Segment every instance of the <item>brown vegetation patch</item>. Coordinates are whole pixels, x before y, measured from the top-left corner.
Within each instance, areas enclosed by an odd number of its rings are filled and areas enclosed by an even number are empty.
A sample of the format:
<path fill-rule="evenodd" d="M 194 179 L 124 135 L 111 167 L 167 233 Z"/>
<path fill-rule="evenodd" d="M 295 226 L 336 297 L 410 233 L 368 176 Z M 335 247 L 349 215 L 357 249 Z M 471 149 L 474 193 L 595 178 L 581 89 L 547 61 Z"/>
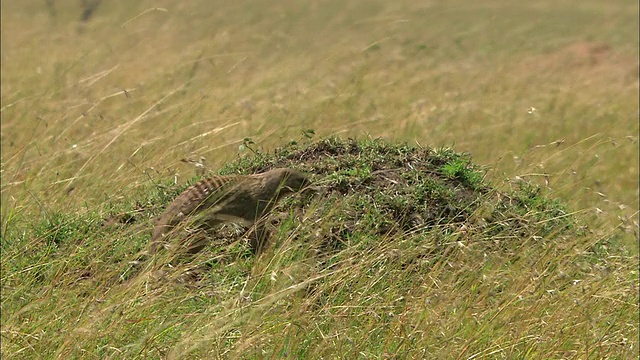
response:
<path fill-rule="evenodd" d="M 548 53 L 532 57 L 524 60 L 522 64 L 528 71 L 570 74 L 573 76 L 587 76 L 591 78 L 595 78 L 600 74 L 609 74 L 613 73 L 622 78 L 628 81 L 637 81 L 638 77 L 638 59 L 630 56 L 624 55 L 608 43 L 600 42 L 579 41 L 559 48 Z"/>

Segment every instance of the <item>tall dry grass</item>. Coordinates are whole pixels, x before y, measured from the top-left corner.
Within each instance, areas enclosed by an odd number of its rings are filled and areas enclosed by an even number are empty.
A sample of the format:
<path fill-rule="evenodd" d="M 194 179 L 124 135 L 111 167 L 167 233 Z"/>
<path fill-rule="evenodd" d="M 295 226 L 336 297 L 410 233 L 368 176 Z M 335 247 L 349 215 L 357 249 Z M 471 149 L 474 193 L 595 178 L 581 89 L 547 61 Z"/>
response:
<path fill-rule="evenodd" d="M 122 334 L 123 320 L 108 321 L 115 309 L 140 320 L 169 303 L 194 301 L 183 312 L 193 318 L 198 301 L 173 288 L 150 294 L 141 313 L 136 312 L 136 288 L 126 304 L 102 308 L 92 320 L 82 317 L 95 303 L 63 295 L 73 284 L 37 288 L 16 287 L 15 282 L 44 264 L 21 263 L 20 256 L 43 251 L 40 237 L 31 237 L 43 223 L 55 223 L 60 212 L 92 224 L 111 207 L 124 206 L 149 194 L 154 185 L 172 180 L 181 185 L 199 171 L 194 160 L 212 172 L 238 156 L 252 153 L 245 145 L 247 137 L 266 150 L 300 138 L 303 131 L 313 129 L 319 138 L 330 135 L 387 138 L 437 147 L 447 145 L 471 153 L 475 162 L 489 167 L 489 179 L 499 188 L 507 189 L 517 177 L 540 184 L 549 197 L 562 199 L 594 232 L 587 242 L 571 243 L 582 249 L 610 237 L 626 252 L 610 255 L 592 287 L 575 296 L 540 298 L 530 307 L 515 308 L 507 299 L 490 314 L 492 302 L 481 295 L 457 298 L 467 306 L 463 314 L 503 319 L 498 325 L 454 328 L 459 318 L 455 297 L 478 288 L 472 284 L 490 280 L 516 295 L 535 287 L 528 263 L 501 259 L 490 265 L 488 280 L 480 275 L 482 254 L 455 254 L 453 259 L 472 264 L 449 271 L 445 261 L 432 270 L 435 281 L 426 293 L 407 302 L 398 316 L 417 316 L 427 299 L 439 298 L 435 306 L 401 328 L 386 329 L 395 334 L 437 329 L 450 331 L 423 333 L 425 338 L 443 337 L 430 349 L 458 349 L 461 357 L 499 356 L 504 327 L 516 324 L 568 323 L 572 315 L 586 338 L 605 336 L 614 358 L 637 353 L 637 334 L 638 176 L 638 4 L 625 1 L 543 1 L 527 4 L 503 1 L 469 2 L 358 1 L 292 2 L 241 1 L 237 2 L 172 1 L 101 2 L 88 20 L 83 22 L 80 1 L 2 2 L 1 123 L 3 338 L 14 342 L 10 349 L 3 344 L 3 355 L 17 357 L 29 353 L 30 341 L 46 341 L 62 358 L 73 345 L 94 337 L 95 326 L 125 343 L 132 333 L 148 331 L 134 341 L 140 354 L 150 339 L 163 334 L 175 348 L 158 350 L 154 356 L 176 355 L 210 339 L 206 332 L 235 314 L 233 323 L 246 321 L 255 331 L 245 338 L 231 330 L 215 338 L 222 345 L 241 339 L 232 352 L 239 356 L 249 348 L 259 358 L 260 348 L 270 341 L 252 316 L 276 306 L 278 300 L 298 288 L 278 289 L 251 312 L 228 303 L 189 324 L 199 330 L 186 337 L 175 323 L 151 329 L 137 328 L 134 321 Z M 353 331 L 341 316 L 366 316 L 384 291 L 370 287 L 360 278 L 350 286 L 361 287 L 362 301 L 343 305 L 365 307 L 332 309 L 331 317 L 322 318 L 323 312 L 304 314 L 308 298 L 295 298 L 292 307 L 275 312 L 273 323 L 290 324 L 270 331 L 290 331 L 290 342 L 304 342 L 296 329 L 296 319 L 314 329 L 306 341 L 325 344 L 326 353 L 316 349 L 312 354 L 328 357 L 375 340 L 376 322 L 359 322 Z M 569 328 L 533 339 L 524 324 L 509 341 L 514 348 L 535 340 L 557 351 L 551 357 L 596 357 L 587 343 L 574 347 Z M 92 250 L 79 248 L 65 255 L 70 260 L 42 260 L 66 265 L 41 276 L 63 283 L 68 270 L 85 268 L 86 252 L 126 254 L 128 237 L 111 236 L 118 246 L 92 238 Z M 542 262 L 565 264 L 572 256 L 551 251 L 540 256 L 540 279 L 545 279 Z M 340 285 L 349 274 L 308 274 L 308 280 Z M 49 315 L 61 312 L 64 319 L 80 319 L 72 337 Z M 579 308 L 584 303 L 612 324 L 587 324 L 591 318 Z M 264 276 L 270 263 L 247 263 L 244 270 Z M 304 269 L 304 263 L 292 263 L 272 271 L 282 275 Z M 377 260 L 373 253 L 352 270 L 360 274 Z M 232 274 L 231 285 L 220 291 L 234 293 L 241 274 Z M 466 351 L 477 339 L 486 351 L 472 354 Z M 106 265 L 108 275 L 123 271 L 115 261 Z M 333 339 L 346 339 L 360 345 L 340 348 Z M 78 357 L 108 353 L 76 349 Z M 387 346 L 401 338 L 380 335 Z M 137 248 L 144 246 L 144 237 L 133 237 Z M 359 356 L 374 357 L 384 353 L 380 349 Z M 96 288 L 93 299 L 99 302 L 104 295 Z M 12 292 L 21 294 L 22 300 L 6 295 Z M 7 264 L 22 264 L 24 268 L 7 268 Z M 48 324 L 36 321 L 45 313 Z M 15 337 L 29 339 L 17 346 Z M 380 307 L 395 299 L 383 298 Z"/>

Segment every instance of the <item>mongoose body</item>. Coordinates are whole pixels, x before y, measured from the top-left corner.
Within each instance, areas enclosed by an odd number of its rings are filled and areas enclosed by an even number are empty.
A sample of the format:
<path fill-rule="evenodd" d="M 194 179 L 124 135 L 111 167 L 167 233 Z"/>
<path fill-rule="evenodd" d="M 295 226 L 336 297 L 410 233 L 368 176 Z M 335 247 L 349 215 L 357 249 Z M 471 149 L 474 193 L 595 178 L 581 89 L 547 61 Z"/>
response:
<path fill-rule="evenodd" d="M 181 223 L 185 221 L 192 221 L 201 227 L 210 228 L 225 222 L 237 222 L 249 227 L 266 213 L 283 197 L 291 193 L 300 191 L 311 183 L 309 179 L 303 174 L 295 170 L 286 168 L 278 168 L 263 173 L 251 175 L 223 176 L 214 176 L 199 182 L 191 186 L 174 199 L 164 212 L 156 221 L 153 232 L 150 252 L 155 253 L 162 247 L 163 240 Z"/>

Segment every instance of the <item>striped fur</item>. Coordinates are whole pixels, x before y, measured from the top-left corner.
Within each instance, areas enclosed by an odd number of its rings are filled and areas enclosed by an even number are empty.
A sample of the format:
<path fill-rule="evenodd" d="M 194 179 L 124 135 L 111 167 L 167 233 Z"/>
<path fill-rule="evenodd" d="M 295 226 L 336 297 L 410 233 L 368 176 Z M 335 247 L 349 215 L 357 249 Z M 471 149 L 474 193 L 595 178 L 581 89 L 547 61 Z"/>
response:
<path fill-rule="evenodd" d="M 215 176 L 201 181 L 189 187 L 176 198 L 156 221 L 153 232 L 150 252 L 155 253 L 161 248 L 165 238 L 181 223 L 189 221 L 202 228 L 212 228 L 224 222 L 236 222 L 249 226 L 259 219 L 272 208 L 279 199 L 291 193 L 300 191 L 311 183 L 306 176 L 295 170 L 284 168 L 278 168 L 260 174 L 231 176 Z"/>

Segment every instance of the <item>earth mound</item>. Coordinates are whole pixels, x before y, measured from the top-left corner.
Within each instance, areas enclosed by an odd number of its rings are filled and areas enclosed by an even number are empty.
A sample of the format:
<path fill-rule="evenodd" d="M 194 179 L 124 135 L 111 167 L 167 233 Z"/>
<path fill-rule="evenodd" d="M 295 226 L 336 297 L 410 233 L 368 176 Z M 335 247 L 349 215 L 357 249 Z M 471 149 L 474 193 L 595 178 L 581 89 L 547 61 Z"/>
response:
<path fill-rule="evenodd" d="M 322 250 L 332 252 L 360 242 L 374 244 L 382 238 L 397 235 L 415 237 L 436 231 L 443 236 L 480 235 L 483 239 L 506 231 L 514 236 L 494 236 L 493 243 L 530 236 L 542 237 L 552 231 L 560 231 L 570 226 L 564 209 L 557 203 L 540 196 L 537 189 L 526 184 L 517 185 L 517 190 L 510 194 L 497 191 L 484 181 L 484 172 L 471 162 L 470 156 L 445 148 L 433 149 L 403 144 L 392 144 L 379 139 L 363 140 L 328 138 L 304 145 L 293 142 L 270 153 L 255 151 L 253 155 L 240 158 L 228 164 L 219 172 L 224 175 L 260 173 L 276 167 L 291 167 L 308 173 L 319 190 L 313 199 L 294 196 L 281 201 L 268 219 L 273 228 L 280 228 L 285 221 L 294 222 L 289 227 L 297 227 L 296 236 L 319 240 L 316 247 Z M 231 243 L 238 239 L 238 233 L 227 228 L 216 232 L 216 243 Z"/>

